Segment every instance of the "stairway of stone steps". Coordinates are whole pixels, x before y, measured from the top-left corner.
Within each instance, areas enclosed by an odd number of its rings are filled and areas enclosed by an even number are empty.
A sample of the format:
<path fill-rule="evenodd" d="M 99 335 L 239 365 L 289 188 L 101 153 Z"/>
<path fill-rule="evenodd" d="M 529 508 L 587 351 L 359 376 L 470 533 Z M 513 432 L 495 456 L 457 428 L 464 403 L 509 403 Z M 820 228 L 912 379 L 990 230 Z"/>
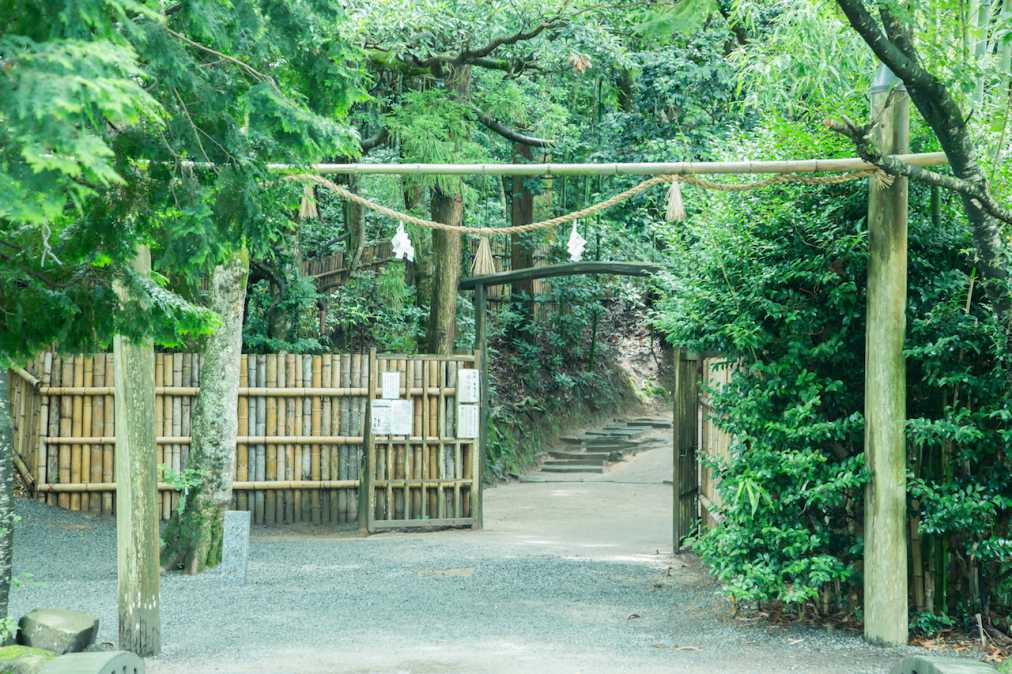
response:
<path fill-rule="evenodd" d="M 670 429 L 672 425 L 668 418 L 640 416 L 615 420 L 602 427 L 588 430 L 578 434 L 560 437 L 561 446 L 548 452 L 548 457 L 534 476 L 541 474 L 546 477 L 552 474 L 603 474 L 610 463 L 621 461 L 626 455 L 670 444 L 669 440 L 655 433 L 660 429 Z"/>

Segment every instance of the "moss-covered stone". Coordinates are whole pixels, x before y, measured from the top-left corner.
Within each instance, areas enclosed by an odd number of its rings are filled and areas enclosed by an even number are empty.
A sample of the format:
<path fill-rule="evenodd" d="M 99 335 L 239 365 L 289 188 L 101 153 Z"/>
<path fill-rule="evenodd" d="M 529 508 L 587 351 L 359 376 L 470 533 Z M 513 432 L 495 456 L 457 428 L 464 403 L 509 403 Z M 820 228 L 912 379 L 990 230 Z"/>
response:
<path fill-rule="evenodd" d="M 50 660 L 57 654 L 45 649 L 21 645 L 0 646 L 0 674 L 35 674 Z"/>

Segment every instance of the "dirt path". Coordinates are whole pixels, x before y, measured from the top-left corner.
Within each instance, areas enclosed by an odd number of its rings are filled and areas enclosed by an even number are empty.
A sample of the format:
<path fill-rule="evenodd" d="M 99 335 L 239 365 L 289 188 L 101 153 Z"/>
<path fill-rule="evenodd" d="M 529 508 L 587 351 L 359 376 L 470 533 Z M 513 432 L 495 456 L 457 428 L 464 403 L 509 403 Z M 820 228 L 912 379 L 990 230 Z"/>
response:
<path fill-rule="evenodd" d="M 461 672 L 700 673 L 768 673 L 852 674 L 885 672 L 901 653 L 867 647 L 855 637 L 814 630 L 744 627 L 729 620 L 710 583 L 693 560 L 669 556 L 670 520 L 670 449 L 647 452 L 588 482 L 510 484 L 486 492 L 486 530 L 372 536 L 367 539 L 258 530 L 253 538 L 249 584 L 232 587 L 213 577 L 165 576 L 162 584 L 163 656 L 147 661 L 152 674 L 211 673 Z M 22 502 L 15 564 L 18 573 L 32 573 L 34 578 L 14 593 L 13 610 L 19 614 L 38 606 L 58 606 L 95 612 L 102 618 L 100 641 L 115 641 L 115 532 L 111 521 Z"/>

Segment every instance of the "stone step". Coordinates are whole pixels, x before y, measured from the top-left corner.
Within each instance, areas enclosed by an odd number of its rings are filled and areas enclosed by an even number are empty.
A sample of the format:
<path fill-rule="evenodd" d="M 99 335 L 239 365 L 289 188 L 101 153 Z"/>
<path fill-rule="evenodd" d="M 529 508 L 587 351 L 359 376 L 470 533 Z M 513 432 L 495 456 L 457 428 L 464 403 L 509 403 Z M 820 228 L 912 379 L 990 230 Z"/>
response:
<path fill-rule="evenodd" d="M 541 467 L 541 472 L 548 473 L 604 473 L 604 465 L 592 466 L 570 465 L 546 466 Z"/>
<path fill-rule="evenodd" d="M 584 432 L 586 436 L 612 436 L 616 437 L 629 436 L 637 436 L 643 434 L 645 430 L 639 429 L 626 429 L 624 430 L 593 430 Z"/>
<path fill-rule="evenodd" d="M 613 454 L 620 454 L 620 452 L 607 451 L 590 451 L 554 450 L 550 450 L 547 455 L 553 459 L 567 460 L 576 459 L 591 458 L 597 460 L 607 459 Z"/>
<path fill-rule="evenodd" d="M 628 422 L 628 427 L 635 428 L 649 428 L 666 429 L 672 427 L 672 423 L 668 421 L 658 420 L 645 420 L 643 421 L 632 421 Z"/>
<path fill-rule="evenodd" d="M 591 446 L 578 449 L 561 448 L 549 451 L 549 454 L 554 455 L 556 454 L 570 456 L 583 456 L 606 457 L 615 454 L 622 454 L 630 449 L 626 447 L 608 446 L 601 447 L 595 446 Z M 562 455 L 558 458 L 565 458 Z"/>
<path fill-rule="evenodd" d="M 611 447 L 632 448 L 642 445 L 644 441 L 637 438 L 627 438 L 627 439 L 608 437 L 602 437 L 598 436 L 584 440 L 583 445 L 587 447 Z"/>
<path fill-rule="evenodd" d="M 550 459 L 544 462 L 542 468 L 549 467 L 572 466 L 601 466 L 608 462 L 606 457 L 583 456 L 583 457 L 557 459 Z"/>

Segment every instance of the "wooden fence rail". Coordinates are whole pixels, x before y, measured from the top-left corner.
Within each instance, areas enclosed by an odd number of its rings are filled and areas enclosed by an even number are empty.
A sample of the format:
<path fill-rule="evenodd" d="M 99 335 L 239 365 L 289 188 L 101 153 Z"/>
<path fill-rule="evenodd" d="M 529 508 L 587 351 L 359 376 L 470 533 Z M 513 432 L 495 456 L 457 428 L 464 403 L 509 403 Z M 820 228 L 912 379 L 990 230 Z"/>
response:
<path fill-rule="evenodd" d="M 381 498 L 376 506 L 379 519 L 395 519 L 386 513 L 391 502 L 397 520 L 428 517 L 428 512 L 450 512 L 455 519 L 470 517 L 470 505 L 441 506 L 427 495 L 441 493 L 443 480 L 455 498 L 470 496 L 478 441 L 460 442 L 455 436 L 456 373 L 462 362 L 475 361 L 475 356 L 382 356 L 356 353 L 314 355 L 278 354 L 242 355 L 238 407 L 239 434 L 235 462 L 233 508 L 252 511 L 254 523 L 351 523 L 359 521 L 359 475 L 370 438 L 366 426 L 370 398 L 376 396 L 375 372 L 400 368 L 404 373 L 401 395 L 412 401 L 415 417 L 411 435 L 381 439 L 398 466 L 404 456 L 424 455 L 465 451 L 461 458 L 442 462 L 436 471 L 400 471 L 378 467 L 375 478 L 392 500 Z M 60 507 L 105 514 L 113 513 L 116 479 L 114 472 L 115 430 L 113 395 L 113 360 L 110 354 L 75 355 L 44 353 L 23 369 L 14 369 L 10 380 L 16 468 L 36 498 Z M 155 369 L 157 454 L 163 470 L 159 487 L 162 519 L 167 519 L 178 505 L 179 495 L 167 478 L 167 470 L 179 474 L 186 468 L 189 453 L 191 406 L 200 384 L 200 357 L 195 353 L 156 353 Z M 418 484 L 404 489 L 391 480 L 403 479 L 417 476 Z M 404 493 L 415 508 L 404 509 Z"/>

